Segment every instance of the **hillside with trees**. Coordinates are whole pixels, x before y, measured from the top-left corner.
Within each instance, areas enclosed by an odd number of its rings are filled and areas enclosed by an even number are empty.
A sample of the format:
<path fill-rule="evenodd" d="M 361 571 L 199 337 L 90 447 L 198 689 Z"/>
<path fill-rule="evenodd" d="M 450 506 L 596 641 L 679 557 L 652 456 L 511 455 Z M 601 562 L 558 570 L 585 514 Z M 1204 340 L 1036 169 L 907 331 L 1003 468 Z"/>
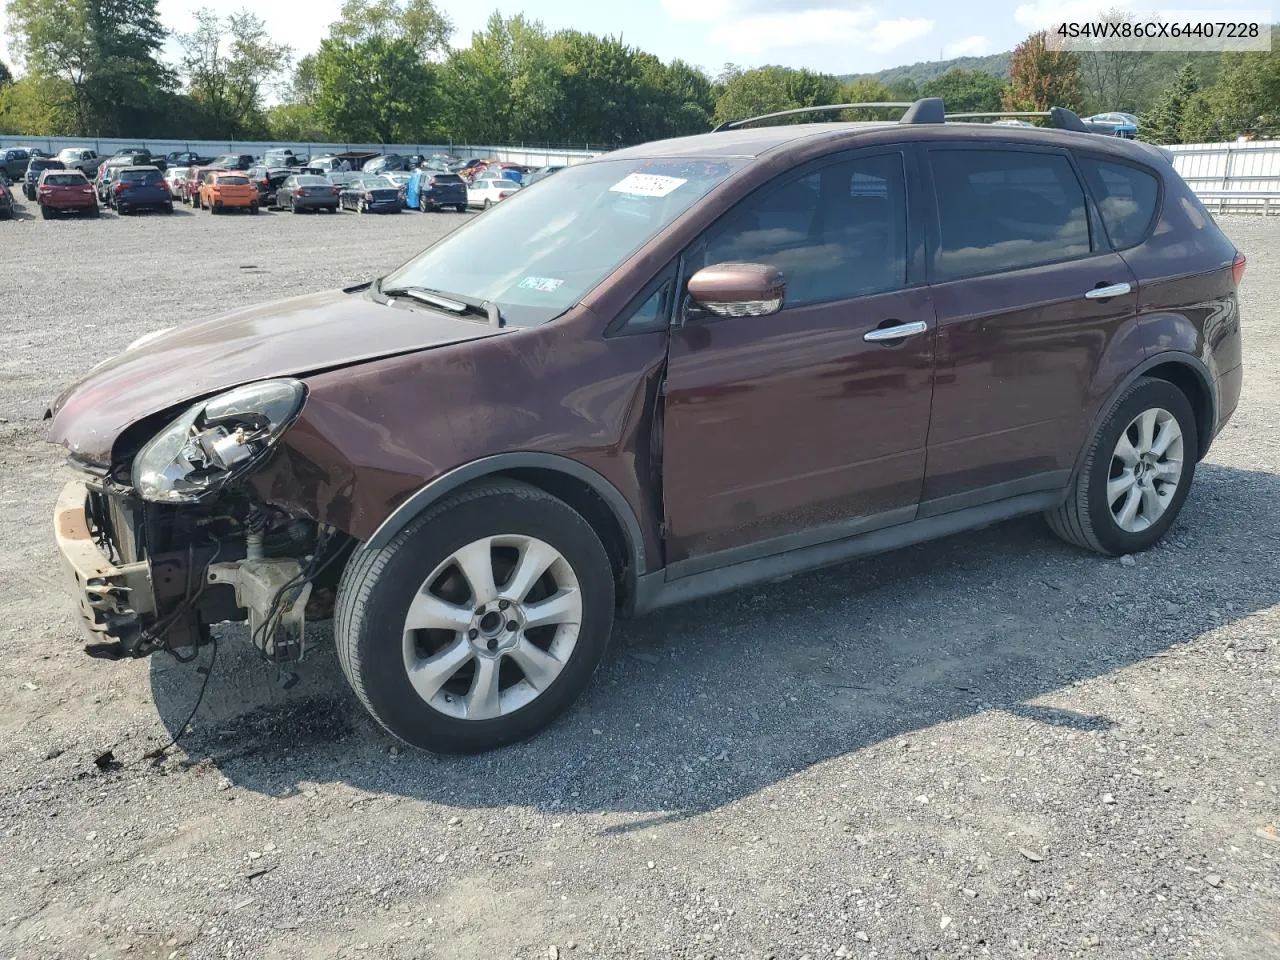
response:
<path fill-rule="evenodd" d="M 1280 135 L 1280 54 L 1062 53 L 1048 49 L 1043 33 L 1030 35 L 1015 51 L 838 76 L 774 65 L 751 68 L 728 64 L 713 78 L 679 59 L 666 62 L 617 38 L 568 29 L 553 31 L 531 18 L 494 13 L 466 46 L 454 46 L 454 26 L 432 0 L 347 0 L 317 50 L 301 56 L 268 34 L 263 20 L 249 9 L 208 8 L 197 11 L 192 32 L 171 37 L 161 24 L 155 0 L 7 0 L 7 27 L 18 70 L 0 63 L 0 133 L 51 136 L 415 143 L 467 142 L 584 145 L 603 148 L 706 131 L 718 122 L 801 107 L 941 96 L 951 112 L 1038 110 L 1061 104 L 1085 115 L 1112 109 L 1141 114 L 1143 136 L 1164 143 L 1230 138 L 1246 130 L 1259 137 Z M 823 120 L 893 118 L 895 110 L 865 109 L 818 115 Z M 170 39 L 179 52 L 175 63 L 163 58 Z"/>

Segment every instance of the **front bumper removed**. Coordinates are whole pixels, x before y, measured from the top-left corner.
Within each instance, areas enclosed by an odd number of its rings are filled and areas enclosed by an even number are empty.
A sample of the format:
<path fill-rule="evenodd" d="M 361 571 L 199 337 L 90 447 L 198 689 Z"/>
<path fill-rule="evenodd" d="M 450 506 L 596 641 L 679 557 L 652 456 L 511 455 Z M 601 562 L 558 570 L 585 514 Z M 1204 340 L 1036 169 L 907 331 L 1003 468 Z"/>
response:
<path fill-rule="evenodd" d="M 150 564 L 145 561 L 116 565 L 99 545 L 91 528 L 86 508 L 89 492 L 84 482 L 71 481 L 60 492 L 54 515 L 54 530 L 66 583 L 76 606 L 80 625 L 93 644 L 117 643 L 128 649 L 136 648 L 142 632 L 143 615 L 154 614 L 156 607 Z"/>

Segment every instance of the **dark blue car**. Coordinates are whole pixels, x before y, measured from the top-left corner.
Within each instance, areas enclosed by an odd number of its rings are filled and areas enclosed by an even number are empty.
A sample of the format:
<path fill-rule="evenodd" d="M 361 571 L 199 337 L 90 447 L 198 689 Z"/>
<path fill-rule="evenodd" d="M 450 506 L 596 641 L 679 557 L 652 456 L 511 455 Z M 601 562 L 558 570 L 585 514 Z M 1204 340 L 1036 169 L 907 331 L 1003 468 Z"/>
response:
<path fill-rule="evenodd" d="M 408 183 L 406 199 L 407 206 L 424 212 L 451 207 L 461 212 L 465 212 L 467 208 L 466 183 L 457 173 L 447 173 L 428 169 L 416 170 Z"/>
<path fill-rule="evenodd" d="M 161 172 L 155 166 L 128 166 L 118 171 L 107 195 L 107 201 L 121 216 L 142 209 L 154 209 L 173 213 L 173 201 L 171 192 Z"/>
<path fill-rule="evenodd" d="M 58 159 L 32 156 L 29 161 L 26 169 L 23 187 L 24 196 L 30 201 L 35 201 L 37 183 L 42 172 L 47 169 L 65 169 L 65 164 Z"/>

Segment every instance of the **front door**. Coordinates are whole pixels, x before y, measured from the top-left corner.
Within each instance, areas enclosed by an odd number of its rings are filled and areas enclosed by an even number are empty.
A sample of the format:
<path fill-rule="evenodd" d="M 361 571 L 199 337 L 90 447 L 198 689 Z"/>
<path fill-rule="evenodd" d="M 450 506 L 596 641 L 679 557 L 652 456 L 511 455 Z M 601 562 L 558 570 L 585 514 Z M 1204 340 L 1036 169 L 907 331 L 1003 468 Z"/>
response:
<path fill-rule="evenodd" d="M 736 261 L 768 263 L 780 268 L 787 282 L 783 309 L 775 315 L 721 319 L 694 315 L 672 331 L 667 372 L 663 452 L 663 478 L 668 576 L 672 578 L 913 519 L 920 498 L 932 391 L 934 318 L 929 292 L 911 271 L 904 154 L 894 150 L 843 156 L 780 178 L 750 196 L 719 220 L 685 257 L 685 277 L 703 265 Z M 898 328 L 902 336 L 878 339 L 888 327 Z"/>

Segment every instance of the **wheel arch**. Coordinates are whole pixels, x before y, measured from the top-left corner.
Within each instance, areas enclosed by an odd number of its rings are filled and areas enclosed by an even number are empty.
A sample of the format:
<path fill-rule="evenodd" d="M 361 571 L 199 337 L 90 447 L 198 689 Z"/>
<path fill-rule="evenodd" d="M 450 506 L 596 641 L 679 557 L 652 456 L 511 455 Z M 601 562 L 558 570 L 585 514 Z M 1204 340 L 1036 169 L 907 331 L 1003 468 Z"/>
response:
<path fill-rule="evenodd" d="M 1195 414 L 1198 438 L 1197 462 L 1206 455 L 1212 441 L 1217 418 L 1217 396 L 1210 371 L 1199 358 L 1191 354 L 1178 351 L 1166 351 L 1148 357 L 1134 368 L 1107 396 L 1094 413 L 1086 439 L 1077 457 L 1074 470 L 1079 471 L 1088 448 L 1088 438 L 1092 438 L 1117 399 L 1140 377 L 1161 379 L 1174 385 L 1187 396 Z"/>
<path fill-rule="evenodd" d="M 443 498 L 467 486 L 489 479 L 508 478 L 528 483 L 566 502 L 584 517 L 600 538 L 609 556 L 618 592 L 618 605 L 626 609 L 634 595 L 636 580 L 645 570 L 644 538 L 635 511 L 620 491 L 607 479 L 592 468 L 565 456 L 529 451 L 494 455 L 459 466 L 430 481 L 411 495 L 390 514 L 358 550 L 376 550 L 384 547 L 417 516 Z"/>

